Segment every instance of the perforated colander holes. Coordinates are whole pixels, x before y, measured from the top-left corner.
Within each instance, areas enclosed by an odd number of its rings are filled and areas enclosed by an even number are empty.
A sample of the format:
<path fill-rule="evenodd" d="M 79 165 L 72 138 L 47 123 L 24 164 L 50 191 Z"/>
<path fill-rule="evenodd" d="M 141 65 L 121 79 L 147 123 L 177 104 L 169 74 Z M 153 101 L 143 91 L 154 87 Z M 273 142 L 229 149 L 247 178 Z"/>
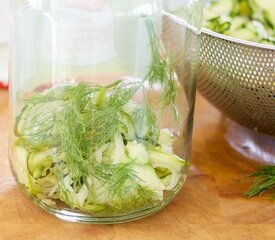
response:
<path fill-rule="evenodd" d="M 204 96 L 230 117 L 242 124 L 252 128 L 257 126 L 258 130 L 275 136 L 275 105 L 274 101 L 275 97 L 275 55 L 274 50 L 265 49 L 237 43 L 222 39 L 202 33 L 202 49 L 200 69 L 200 77 L 198 86 Z"/>

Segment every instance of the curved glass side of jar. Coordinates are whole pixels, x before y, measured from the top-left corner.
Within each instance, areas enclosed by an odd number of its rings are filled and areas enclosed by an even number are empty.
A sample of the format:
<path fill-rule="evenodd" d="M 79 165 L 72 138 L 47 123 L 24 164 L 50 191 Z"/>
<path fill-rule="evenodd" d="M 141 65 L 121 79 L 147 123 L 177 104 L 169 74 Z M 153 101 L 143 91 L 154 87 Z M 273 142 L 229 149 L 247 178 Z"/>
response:
<path fill-rule="evenodd" d="M 10 110 L 12 122 L 10 129 L 10 159 L 12 170 L 20 188 L 29 196 L 32 201 L 48 212 L 62 219 L 72 221 L 98 223 L 114 223 L 138 219 L 158 211 L 171 201 L 185 181 L 189 164 L 199 45 L 199 27 L 202 5 L 201 1 L 171 1 L 149 0 L 136 1 L 106 0 L 89 1 L 59 0 L 50 1 L 36 0 L 17 0 L 12 3 L 12 13 Z"/>

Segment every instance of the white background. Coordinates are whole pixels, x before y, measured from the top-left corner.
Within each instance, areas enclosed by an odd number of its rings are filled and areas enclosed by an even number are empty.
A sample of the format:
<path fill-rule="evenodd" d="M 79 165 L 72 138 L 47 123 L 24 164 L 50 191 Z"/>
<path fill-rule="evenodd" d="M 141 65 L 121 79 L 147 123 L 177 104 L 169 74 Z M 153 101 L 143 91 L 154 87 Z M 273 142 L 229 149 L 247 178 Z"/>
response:
<path fill-rule="evenodd" d="M 9 0 L 0 0 L 0 44 L 6 43 L 8 40 L 8 27 L 9 9 Z"/>
<path fill-rule="evenodd" d="M 8 79 L 8 35 L 9 9 L 9 5 L 10 1 L 8 0 L 0 0 L 0 81 L 7 83 Z"/>

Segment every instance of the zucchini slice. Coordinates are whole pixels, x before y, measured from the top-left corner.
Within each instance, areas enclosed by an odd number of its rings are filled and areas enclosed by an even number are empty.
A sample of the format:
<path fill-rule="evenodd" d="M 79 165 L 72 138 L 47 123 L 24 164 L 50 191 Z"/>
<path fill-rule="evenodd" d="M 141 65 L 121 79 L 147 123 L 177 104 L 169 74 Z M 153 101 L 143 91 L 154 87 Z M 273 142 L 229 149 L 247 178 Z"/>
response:
<path fill-rule="evenodd" d="M 15 130 L 14 128 L 15 135 L 19 136 L 23 135 L 24 131 L 25 121 L 26 123 L 26 118 L 31 111 L 31 107 L 28 105 L 26 105 L 21 111 L 21 113 L 16 117 Z"/>
<path fill-rule="evenodd" d="M 181 174 L 174 169 L 170 164 L 165 163 L 161 162 L 163 163 L 154 163 L 153 166 L 157 175 L 162 183 L 165 187 L 165 190 L 171 190 L 178 184 Z"/>
<path fill-rule="evenodd" d="M 45 151 L 41 152 L 32 152 L 29 154 L 27 163 L 28 169 L 31 175 L 36 179 L 43 177 L 50 173 L 49 172 L 50 167 L 53 161 L 53 159 L 49 151 Z"/>
<path fill-rule="evenodd" d="M 16 156 L 17 161 L 16 163 L 16 167 L 17 175 L 19 183 L 23 184 L 27 186 L 28 184 L 28 176 L 27 161 L 29 153 L 27 149 L 21 146 L 15 146 L 14 148 L 14 152 Z"/>
<path fill-rule="evenodd" d="M 185 165 L 185 161 L 179 157 L 173 154 L 169 154 L 161 151 L 159 150 L 151 150 L 149 153 L 149 158 L 152 165 L 159 165 L 159 163 L 162 163 L 167 164 L 173 168 L 176 172 L 180 172 L 183 166 Z"/>

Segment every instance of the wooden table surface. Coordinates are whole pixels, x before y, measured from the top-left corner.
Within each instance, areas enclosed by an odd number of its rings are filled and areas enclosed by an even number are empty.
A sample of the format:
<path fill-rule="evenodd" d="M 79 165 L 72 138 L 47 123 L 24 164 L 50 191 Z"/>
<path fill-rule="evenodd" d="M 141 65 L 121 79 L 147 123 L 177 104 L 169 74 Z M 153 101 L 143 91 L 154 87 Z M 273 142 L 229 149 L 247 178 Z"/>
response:
<path fill-rule="evenodd" d="M 255 170 L 256 164 L 246 159 L 233 150 L 227 143 L 224 137 L 227 128 L 227 122 L 215 108 L 214 108 L 198 94 L 195 117 L 191 167 L 187 181 L 180 193 L 167 207 L 157 214 L 138 221 L 115 225 L 92 225 L 64 222 L 55 218 L 32 204 L 20 191 L 14 181 L 9 168 L 8 157 L 8 132 L 8 95 L 6 91 L 0 90 L 0 240 L 48 240 L 85 239 L 108 240 L 164 240 L 168 239 L 179 240 L 185 239 L 190 240 L 232 240 L 275 240 L 275 205 L 270 200 L 259 198 L 248 200 L 243 197 L 243 193 L 249 186 L 247 175 Z"/>

